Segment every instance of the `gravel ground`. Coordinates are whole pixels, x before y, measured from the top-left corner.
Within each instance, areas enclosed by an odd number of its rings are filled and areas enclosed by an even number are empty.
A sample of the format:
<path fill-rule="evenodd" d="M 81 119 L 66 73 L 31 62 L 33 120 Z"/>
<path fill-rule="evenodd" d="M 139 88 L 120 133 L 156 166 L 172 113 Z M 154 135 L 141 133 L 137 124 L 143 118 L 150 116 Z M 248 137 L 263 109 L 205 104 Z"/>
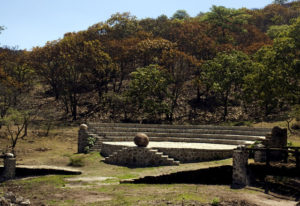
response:
<path fill-rule="evenodd" d="M 147 147 L 150 148 L 182 148 L 197 149 L 216 150 L 223 150 L 225 149 L 232 150 L 234 149 L 238 146 L 236 145 L 215 144 L 201 143 L 196 143 L 178 142 L 152 142 L 154 141 L 150 142 L 149 143 Z M 130 146 L 134 146 L 136 145 L 132 142 L 105 142 L 105 144 L 117 145 Z"/>

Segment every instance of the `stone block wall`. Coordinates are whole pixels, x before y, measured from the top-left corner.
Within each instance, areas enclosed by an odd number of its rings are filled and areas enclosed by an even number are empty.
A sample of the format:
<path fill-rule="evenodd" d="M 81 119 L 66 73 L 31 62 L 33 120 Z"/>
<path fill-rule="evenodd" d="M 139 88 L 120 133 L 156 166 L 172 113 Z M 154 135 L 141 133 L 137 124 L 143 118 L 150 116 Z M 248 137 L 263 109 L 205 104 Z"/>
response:
<path fill-rule="evenodd" d="M 120 165 L 136 167 L 161 166 L 172 165 L 179 165 L 179 162 L 174 161 L 174 159 L 170 158 L 162 153 L 155 150 L 144 147 L 126 147 L 122 149 L 115 152 L 106 158 L 105 157 L 105 162 L 107 163 Z"/>
<path fill-rule="evenodd" d="M 153 148 L 158 150 L 179 161 L 183 163 L 194 162 L 207 161 L 224 159 L 233 157 L 232 156 L 232 150 L 211 150 L 199 149 L 179 148 Z"/>
<path fill-rule="evenodd" d="M 150 149 L 155 149 L 159 151 L 160 152 L 162 152 L 175 160 L 179 161 L 182 163 L 194 162 L 203 161 L 207 161 L 220 159 L 224 159 L 232 157 L 232 150 L 208 150 L 200 149 L 178 148 L 156 148 L 154 147 Z M 126 146 L 119 145 L 115 145 L 103 142 L 101 150 L 101 155 L 105 157 L 106 157 L 126 147 Z"/>

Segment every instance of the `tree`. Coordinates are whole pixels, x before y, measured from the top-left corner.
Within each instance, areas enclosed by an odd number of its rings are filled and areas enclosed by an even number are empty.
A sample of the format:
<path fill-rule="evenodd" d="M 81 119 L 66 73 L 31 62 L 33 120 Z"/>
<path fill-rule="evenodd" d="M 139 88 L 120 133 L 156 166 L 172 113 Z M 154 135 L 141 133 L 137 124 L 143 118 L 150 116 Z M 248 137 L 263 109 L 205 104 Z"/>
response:
<path fill-rule="evenodd" d="M 136 110 L 142 115 L 142 120 L 147 119 L 145 120 L 152 121 L 159 121 L 163 114 L 168 114 L 168 106 L 166 100 L 168 96 L 167 88 L 168 84 L 168 80 L 165 75 L 163 71 L 160 70 L 158 65 L 150 65 L 146 67 L 140 68 L 130 74 L 131 78 L 129 85 L 128 92 L 127 90 L 127 95 L 131 101 L 131 104 L 136 106 Z"/>
<path fill-rule="evenodd" d="M 253 63 L 247 55 L 238 51 L 234 51 L 230 53 L 220 53 L 212 60 L 206 61 L 203 66 L 202 78 L 202 82 L 208 85 L 212 92 L 213 92 L 220 96 L 221 100 L 223 103 L 223 115 L 222 120 L 225 122 L 228 114 L 229 97 L 230 98 L 234 97 L 235 99 L 239 99 L 241 94 L 241 90 L 244 76 L 246 76 L 253 67 Z"/>
<path fill-rule="evenodd" d="M 179 106 L 178 102 L 180 98 L 184 93 L 185 91 L 184 89 L 185 83 L 189 81 L 199 65 L 199 61 L 193 57 L 187 54 L 176 49 L 167 50 L 163 51 L 160 65 L 166 69 L 167 75 L 170 80 L 169 87 L 168 85 L 170 95 L 169 110 L 169 114 L 166 118 L 171 122 L 173 122 L 174 118 L 175 109 Z"/>
<path fill-rule="evenodd" d="M 173 15 L 171 19 L 174 19 L 185 20 L 190 18 L 189 14 L 185 11 L 187 10 L 177 10 Z"/>
<path fill-rule="evenodd" d="M 219 43 L 226 43 L 230 42 L 232 38 L 229 32 L 239 32 L 243 31 L 242 25 L 247 24 L 249 19 L 250 19 L 251 15 L 247 14 L 243 9 L 238 9 L 240 10 L 226 8 L 222 6 L 215 6 L 215 5 L 210 9 L 212 10 L 202 17 L 201 18 L 202 21 L 207 22 L 212 25 L 212 29 L 213 35 L 219 35 L 217 34 L 220 33 L 221 34 L 217 37 Z M 221 31 L 219 32 L 219 28 Z"/>
<path fill-rule="evenodd" d="M 274 0 L 273 2 L 274 4 L 278 4 L 282 5 L 288 2 L 290 0 Z"/>
<path fill-rule="evenodd" d="M 26 128 L 27 128 L 29 121 L 29 117 L 30 119 L 28 112 L 24 111 L 20 111 L 10 108 L 7 113 L 7 115 L 3 118 L 1 122 L 6 128 L 10 138 L 10 147 L 13 154 L 15 154 L 15 148 L 19 139 L 22 138 L 24 138 L 27 134 Z"/>
<path fill-rule="evenodd" d="M 50 94 L 54 95 L 56 100 L 60 98 L 62 91 L 63 86 L 62 83 L 63 83 L 62 78 L 63 68 L 61 67 L 62 61 L 60 53 L 59 42 L 60 41 L 53 41 L 51 42 L 47 42 L 45 46 L 43 47 L 37 47 L 33 48 L 33 50 L 30 55 L 31 63 L 31 65 L 39 76 L 43 78 L 44 82 L 48 84 L 51 88 L 51 90 Z"/>
<path fill-rule="evenodd" d="M 271 25 L 267 31 L 267 35 L 272 39 L 279 38 L 280 36 L 285 35 L 283 34 L 289 30 L 289 25 L 273 25 L 272 27 Z"/>

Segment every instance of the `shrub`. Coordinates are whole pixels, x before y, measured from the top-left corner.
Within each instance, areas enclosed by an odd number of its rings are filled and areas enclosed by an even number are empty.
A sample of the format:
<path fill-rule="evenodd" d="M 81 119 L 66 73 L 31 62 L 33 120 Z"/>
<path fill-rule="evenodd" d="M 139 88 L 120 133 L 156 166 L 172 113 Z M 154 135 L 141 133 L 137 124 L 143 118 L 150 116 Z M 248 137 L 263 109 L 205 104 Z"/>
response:
<path fill-rule="evenodd" d="M 218 206 L 220 203 L 220 199 L 216 197 L 216 198 L 213 199 L 211 203 L 212 206 Z"/>
<path fill-rule="evenodd" d="M 77 167 L 83 167 L 84 165 L 84 160 L 83 156 L 76 156 L 74 157 L 70 157 L 69 159 L 70 161 L 68 165 L 70 166 Z"/>

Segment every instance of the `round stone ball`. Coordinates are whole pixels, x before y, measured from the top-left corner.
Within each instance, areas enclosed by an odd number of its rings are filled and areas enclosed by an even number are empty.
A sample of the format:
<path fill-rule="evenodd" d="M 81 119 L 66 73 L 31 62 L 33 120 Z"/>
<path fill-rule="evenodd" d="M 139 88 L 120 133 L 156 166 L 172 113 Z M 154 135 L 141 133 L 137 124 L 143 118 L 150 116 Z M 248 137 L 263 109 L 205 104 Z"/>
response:
<path fill-rule="evenodd" d="M 139 147 L 147 147 L 148 143 L 149 145 L 149 140 L 148 136 L 144 133 L 137 133 L 134 138 L 134 143 Z"/>
<path fill-rule="evenodd" d="M 81 124 L 80 126 L 80 130 L 87 130 L 88 128 L 89 127 L 85 124 Z"/>

